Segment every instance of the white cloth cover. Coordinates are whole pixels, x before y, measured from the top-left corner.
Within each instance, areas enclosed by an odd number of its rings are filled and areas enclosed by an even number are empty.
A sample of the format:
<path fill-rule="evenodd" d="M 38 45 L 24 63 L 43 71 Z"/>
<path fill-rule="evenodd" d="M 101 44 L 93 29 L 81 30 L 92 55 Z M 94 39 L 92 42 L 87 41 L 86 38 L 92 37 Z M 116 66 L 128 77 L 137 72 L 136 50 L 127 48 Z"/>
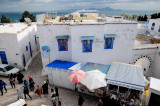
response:
<path fill-rule="evenodd" d="M 141 66 L 138 66 L 129 64 L 114 62 L 111 66 L 106 76 L 107 84 L 110 84 L 124 87 L 137 90 L 144 91 L 145 82 L 144 79 L 143 71 Z"/>
<path fill-rule="evenodd" d="M 158 91 L 159 91 L 159 95 L 160 93 L 160 80 L 155 78 L 151 77 L 150 82 L 150 89 L 152 89 Z"/>
<path fill-rule="evenodd" d="M 107 85 L 106 82 L 105 77 L 106 75 L 98 70 L 94 70 L 92 71 L 88 71 L 86 74 L 86 78 L 80 82 L 82 83 L 82 84 L 86 86 L 89 90 L 97 89 L 103 87 L 105 87 Z"/>
<path fill-rule="evenodd" d="M 18 101 L 9 105 L 6 106 L 24 106 L 22 105 L 26 104 L 25 100 L 23 99 L 19 99 Z"/>

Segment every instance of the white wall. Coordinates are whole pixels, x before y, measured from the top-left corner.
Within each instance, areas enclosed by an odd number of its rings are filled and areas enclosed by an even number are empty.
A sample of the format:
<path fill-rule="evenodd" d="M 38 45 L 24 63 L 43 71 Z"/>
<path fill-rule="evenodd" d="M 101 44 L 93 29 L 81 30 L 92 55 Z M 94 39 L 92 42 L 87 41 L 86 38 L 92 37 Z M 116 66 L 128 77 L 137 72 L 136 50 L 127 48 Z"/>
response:
<path fill-rule="evenodd" d="M 62 60 L 71 61 L 72 59 L 71 54 L 72 56 L 71 40 L 71 38 L 68 39 L 68 51 L 59 51 L 58 48 L 58 43 L 56 37 L 56 36 L 61 35 L 70 35 L 70 29 L 68 25 L 43 25 L 45 26 L 41 25 L 43 26 L 38 26 L 38 34 L 40 38 L 39 41 L 40 43 L 40 48 L 42 52 L 42 48 L 41 47 L 44 46 L 49 46 L 50 48 L 50 58 L 44 58 L 42 57 L 43 66 L 47 65 L 48 63 L 52 62 L 52 61 L 57 59 L 58 60 Z"/>
<path fill-rule="evenodd" d="M 34 56 L 39 50 L 39 41 L 37 37 L 37 44 L 35 44 L 35 34 L 38 38 L 37 33 L 37 26 L 35 25 L 31 25 L 33 26 L 30 26 L 26 29 L 20 33 L 18 33 L 17 38 L 19 44 L 20 50 L 21 54 L 20 52 L 21 60 L 21 64 L 23 67 L 23 57 L 22 59 L 23 54 L 25 55 L 26 65 L 27 66 L 28 66 Z M 31 43 L 32 53 L 32 58 L 30 54 L 29 42 Z M 26 51 L 26 46 L 28 46 L 28 51 Z"/>
<path fill-rule="evenodd" d="M 136 24 L 121 24 L 91 25 L 47 25 L 41 24 L 43 25 L 38 25 L 38 34 L 40 38 L 40 47 L 45 46 L 50 46 L 51 51 L 50 52 L 50 62 L 57 59 L 62 60 L 84 63 L 87 62 L 92 62 L 106 64 L 110 64 L 115 61 L 128 63 L 132 62 L 133 58 L 133 53 L 134 39 L 136 35 L 136 28 L 137 28 Z M 92 50 L 91 54 L 90 52 L 86 53 L 82 52 L 82 49 L 81 36 L 95 36 L 95 38 L 93 42 Z M 58 43 L 56 37 L 58 35 L 70 35 L 69 42 L 68 41 L 69 48 L 68 46 L 69 51 L 58 51 Z M 115 40 L 114 42 L 113 49 L 104 49 L 104 34 L 116 34 Z M 43 58 L 42 56 L 43 66 L 44 66 L 49 63 L 49 59 L 47 58 Z"/>
<path fill-rule="evenodd" d="M 160 26 L 160 19 L 150 19 L 149 21 L 148 30 L 152 32 L 158 32 L 158 30 Z M 152 23 L 156 23 L 155 24 L 154 30 L 151 30 L 152 24 Z"/>
<path fill-rule="evenodd" d="M 6 53 L 6 55 L 8 63 L 9 64 L 16 66 L 16 65 L 13 64 L 16 63 L 17 63 L 17 67 L 21 66 L 21 58 L 19 54 L 20 54 L 19 46 L 17 40 L 16 34 L 0 34 L 0 51 L 5 51 Z"/>

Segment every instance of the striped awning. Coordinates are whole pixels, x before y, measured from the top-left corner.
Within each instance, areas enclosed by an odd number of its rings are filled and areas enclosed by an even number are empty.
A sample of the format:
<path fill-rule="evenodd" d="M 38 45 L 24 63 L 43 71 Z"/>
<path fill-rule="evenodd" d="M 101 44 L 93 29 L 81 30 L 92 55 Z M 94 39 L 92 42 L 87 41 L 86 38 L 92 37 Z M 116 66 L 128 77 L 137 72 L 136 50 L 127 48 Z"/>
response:
<path fill-rule="evenodd" d="M 57 38 L 55 39 L 69 39 L 69 35 L 59 35 L 55 37 Z"/>
<path fill-rule="evenodd" d="M 91 40 L 95 39 L 95 36 L 81 36 L 81 40 Z"/>
<path fill-rule="evenodd" d="M 145 82 L 144 79 L 143 71 L 141 66 L 139 66 L 128 64 L 115 62 L 113 63 L 112 64 L 106 76 L 107 83 L 109 84 L 125 87 L 130 89 L 141 90 L 139 91 L 144 91 Z"/>
<path fill-rule="evenodd" d="M 118 35 L 114 34 L 104 34 L 105 39 L 106 38 L 115 37 Z"/>

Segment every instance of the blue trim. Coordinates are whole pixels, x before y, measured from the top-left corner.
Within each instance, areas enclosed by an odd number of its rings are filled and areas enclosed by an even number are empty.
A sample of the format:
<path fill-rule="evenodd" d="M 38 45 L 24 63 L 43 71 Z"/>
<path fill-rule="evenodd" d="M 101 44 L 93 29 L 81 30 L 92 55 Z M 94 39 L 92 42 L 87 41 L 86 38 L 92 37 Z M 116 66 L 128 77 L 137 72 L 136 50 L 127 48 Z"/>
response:
<path fill-rule="evenodd" d="M 28 46 L 26 46 L 26 51 L 28 51 Z"/>
<path fill-rule="evenodd" d="M 81 40 L 94 40 L 95 38 L 95 36 L 81 36 Z"/>
<path fill-rule="evenodd" d="M 104 34 L 104 37 L 107 38 L 116 37 L 118 35 L 114 34 Z"/>
<path fill-rule="evenodd" d="M 141 87 L 145 87 L 143 86 L 134 84 L 123 82 L 114 80 L 108 79 L 105 80 L 109 80 L 122 83 L 132 85 Z"/>
<path fill-rule="evenodd" d="M 69 39 L 69 35 L 59 35 L 55 37 L 57 38 L 55 39 Z"/>
<path fill-rule="evenodd" d="M 0 56 L 2 64 L 8 64 L 8 63 L 5 51 L 0 51 Z"/>

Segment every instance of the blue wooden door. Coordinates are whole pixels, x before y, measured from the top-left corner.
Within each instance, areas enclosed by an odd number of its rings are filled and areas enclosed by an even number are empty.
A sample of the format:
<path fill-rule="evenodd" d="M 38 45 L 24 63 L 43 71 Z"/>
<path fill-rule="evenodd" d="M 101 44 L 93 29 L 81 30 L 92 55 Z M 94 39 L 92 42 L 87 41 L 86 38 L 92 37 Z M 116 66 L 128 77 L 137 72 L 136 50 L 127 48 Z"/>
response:
<path fill-rule="evenodd" d="M 32 52 L 31 43 L 29 42 L 30 54 L 32 58 Z"/>
<path fill-rule="evenodd" d="M 0 51 L 0 57 L 3 65 L 4 64 L 8 64 L 7 58 L 5 52 L 4 51 Z"/>

